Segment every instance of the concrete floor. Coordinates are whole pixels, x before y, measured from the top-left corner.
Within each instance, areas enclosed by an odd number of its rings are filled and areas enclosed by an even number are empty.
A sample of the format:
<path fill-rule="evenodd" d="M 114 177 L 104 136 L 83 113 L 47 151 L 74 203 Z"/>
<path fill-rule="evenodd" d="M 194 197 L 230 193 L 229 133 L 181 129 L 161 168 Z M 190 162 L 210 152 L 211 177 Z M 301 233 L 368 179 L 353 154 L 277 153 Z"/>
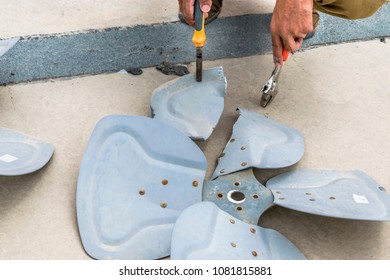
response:
<path fill-rule="evenodd" d="M 367 173 L 390 192 L 390 115 L 387 111 L 390 107 L 388 69 L 390 61 L 390 44 L 377 40 L 324 46 L 296 53 L 287 62 L 281 74 L 278 97 L 265 109 L 259 105 L 261 87 L 273 69 L 271 54 L 204 62 L 204 67 L 223 66 L 228 83 L 224 113 L 212 136 L 205 142 L 198 143 L 208 159 L 207 180 L 211 175 L 215 167 L 217 157 L 230 137 L 232 127 L 237 117 L 236 107 L 252 110 L 295 128 L 303 134 L 305 141 L 305 155 L 296 166 L 284 170 L 256 171 L 256 175 L 263 184 L 270 177 L 294 168 L 324 168 L 342 170 L 359 169 Z M 89 259 L 82 246 L 78 233 L 75 202 L 77 181 L 80 163 L 90 135 L 97 121 L 108 114 L 122 114 L 150 116 L 150 98 L 154 88 L 177 77 L 165 75 L 153 68 L 147 68 L 141 76 L 109 74 L 47 80 L 0 87 L 0 127 L 16 130 L 55 145 L 54 157 L 44 168 L 30 175 L 11 177 L 0 177 L 0 259 Z M 164 21 L 177 21 L 176 0 L 168 1 L 165 7 L 158 1 L 101 1 L 61 1 L 55 5 L 46 0 L 35 1 L 34 6 L 23 1 L 1 1 L 3 10 L 10 10 L 6 15 L 7 29 L 2 25 L 0 33 L 3 38 L 21 35 L 59 33 L 114 26 L 127 26 Z M 346 220 L 316 216 L 274 206 L 262 216 L 259 225 L 278 230 L 296 245 L 308 259 L 390 259 L 390 222 L 373 222 Z M 251 0 L 242 13 L 270 12 L 274 0 L 261 5 Z M 224 16 L 238 15 L 239 8 L 226 1 Z M 161 11 L 161 15 L 144 16 L 149 4 Z M 195 64 L 189 64 L 190 73 L 195 71 Z"/>

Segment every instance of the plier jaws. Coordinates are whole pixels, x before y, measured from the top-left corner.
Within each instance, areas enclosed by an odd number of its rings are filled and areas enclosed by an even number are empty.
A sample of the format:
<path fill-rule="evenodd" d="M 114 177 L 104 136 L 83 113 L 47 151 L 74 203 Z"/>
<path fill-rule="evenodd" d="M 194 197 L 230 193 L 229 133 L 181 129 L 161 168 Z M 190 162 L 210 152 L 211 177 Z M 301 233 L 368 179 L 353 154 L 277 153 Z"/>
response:
<path fill-rule="evenodd" d="M 282 66 L 275 66 L 275 67 L 270 77 L 267 82 L 263 85 L 262 90 L 262 95 L 260 103 L 261 107 L 265 107 L 274 99 L 278 92 L 278 82 L 281 71 Z"/>

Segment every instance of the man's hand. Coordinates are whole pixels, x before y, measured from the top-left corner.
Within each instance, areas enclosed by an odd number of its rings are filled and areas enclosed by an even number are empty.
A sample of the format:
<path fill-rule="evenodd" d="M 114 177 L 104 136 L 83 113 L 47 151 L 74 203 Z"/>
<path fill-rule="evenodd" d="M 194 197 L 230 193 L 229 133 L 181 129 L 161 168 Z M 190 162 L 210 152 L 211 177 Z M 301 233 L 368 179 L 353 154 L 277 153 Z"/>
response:
<path fill-rule="evenodd" d="M 271 21 L 270 28 L 271 32 L 274 61 L 275 65 L 280 65 L 283 63 L 282 54 L 283 47 L 288 51 L 292 52 L 296 51 L 301 47 L 303 40 L 307 34 L 311 32 L 313 28 L 312 23 L 312 18 L 313 0 L 277 0 L 274 9 Z"/>
<path fill-rule="evenodd" d="M 178 0 L 179 4 L 180 11 L 182 14 L 184 18 L 189 25 L 194 26 L 194 1 L 196 0 Z M 211 8 L 212 2 L 212 0 L 200 0 L 201 11 L 202 10 L 203 12 L 206 19 Z"/>

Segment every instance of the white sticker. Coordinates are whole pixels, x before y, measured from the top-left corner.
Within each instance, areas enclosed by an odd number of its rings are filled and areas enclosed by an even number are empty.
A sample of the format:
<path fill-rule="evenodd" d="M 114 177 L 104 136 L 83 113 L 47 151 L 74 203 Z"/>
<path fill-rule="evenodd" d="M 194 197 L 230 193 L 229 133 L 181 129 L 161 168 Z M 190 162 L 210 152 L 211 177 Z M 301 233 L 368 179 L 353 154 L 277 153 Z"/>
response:
<path fill-rule="evenodd" d="M 0 157 L 1 162 L 2 161 L 8 163 L 10 163 L 14 161 L 18 160 L 18 158 L 8 154 L 6 154 Z"/>
<path fill-rule="evenodd" d="M 369 202 L 366 197 L 361 195 L 353 194 L 353 198 L 356 203 L 361 203 L 368 204 Z"/>

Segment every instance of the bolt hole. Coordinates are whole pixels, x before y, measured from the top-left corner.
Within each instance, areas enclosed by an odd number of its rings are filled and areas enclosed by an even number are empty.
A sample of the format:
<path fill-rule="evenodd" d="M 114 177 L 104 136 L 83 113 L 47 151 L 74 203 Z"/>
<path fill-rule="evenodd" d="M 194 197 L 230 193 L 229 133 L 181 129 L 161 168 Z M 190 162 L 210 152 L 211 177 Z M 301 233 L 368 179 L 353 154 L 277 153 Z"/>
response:
<path fill-rule="evenodd" d="M 254 228 L 250 228 L 250 232 L 254 234 L 256 233 L 256 229 Z"/>
<path fill-rule="evenodd" d="M 247 147 L 243 146 L 242 145 L 241 150 L 246 150 L 246 148 Z"/>
<path fill-rule="evenodd" d="M 240 186 L 241 183 L 237 181 L 235 182 L 234 183 L 235 186 Z"/>
<path fill-rule="evenodd" d="M 221 193 L 219 193 L 218 192 L 217 197 L 221 199 L 222 198 L 225 196 Z"/>
<path fill-rule="evenodd" d="M 315 200 L 314 198 L 312 198 L 308 200 L 312 201 L 316 201 Z"/>
<path fill-rule="evenodd" d="M 255 251 L 252 251 L 252 255 L 255 257 L 259 256 L 257 255 L 259 254 Z"/>
<path fill-rule="evenodd" d="M 198 187 L 199 186 L 199 182 L 197 181 L 193 181 L 192 185 L 194 186 L 192 187 Z"/>
<path fill-rule="evenodd" d="M 254 199 L 259 199 L 259 195 L 257 194 L 255 194 L 251 197 Z"/>
<path fill-rule="evenodd" d="M 168 180 L 167 179 L 163 179 L 161 183 L 163 184 L 161 185 L 165 185 L 164 186 L 168 184 Z"/>
<path fill-rule="evenodd" d="M 335 200 L 337 198 L 333 196 L 332 196 L 328 198 L 331 200 Z"/>
<path fill-rule="evenodd" d="M 241 211 L 244 209 L 240 206 L 238 206 L 237 205 L 236 210 L 240 212 Z"/>
<path fill-rule="evenodd" d="M 139 193 L 141 196 L 145 195 L 145 191 L 146 190 L 142 189 L 140 191 L 139 189 Z"/>
<path fill-rule="evenodd" d="M 235 190 L 231 190 L 227 195 L 228 200 L 233 203 L 241 203 L 245 201 L 245 194 L 240 191 Z"/>
<path fill-rule="evenodd" d="M 230 141 L 230 143 L 236 142 L 235 141 L 235 139 L 233 137 Z"/>
<path fill-rule="evenodd" d="M 247 162 L 243 162 L 242 161 L 241 166 L 245 167 L 243 166 L 247 166 Z"/>

